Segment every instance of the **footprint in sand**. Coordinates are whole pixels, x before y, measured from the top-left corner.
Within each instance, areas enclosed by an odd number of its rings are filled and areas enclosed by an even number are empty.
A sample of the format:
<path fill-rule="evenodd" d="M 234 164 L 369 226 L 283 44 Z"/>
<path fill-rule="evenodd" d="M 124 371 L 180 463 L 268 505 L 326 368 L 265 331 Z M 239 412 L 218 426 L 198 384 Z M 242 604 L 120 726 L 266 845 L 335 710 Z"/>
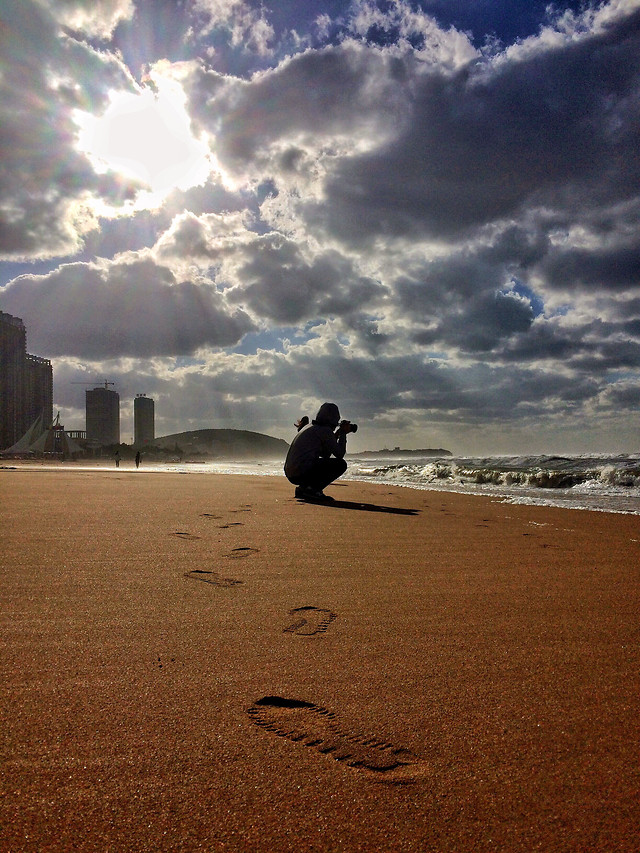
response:
<path fill-rule="evenodd" d="M 198 540 L 202 537 L 186 532 L 181 531 L 177 531 L 172 534 L 186 540 Z"/>
<path fill-rule="evenodd" d="M 247 546 L 232 548 L 231 552 L 224 555 L 225 557 L 235 559 L 249 556 L 250 554 L 259 552 L 259 549 Z"/>
<path fill-rule="evenodd" d="M 193 570 L 186 573 L 184 576 L 203 581 L 219 587 L 227 588 L 244 583 L 243 581 L 235 579 L 221 577 L 218 573 L 208 570 Z"/>
<path fill-rule="evenodd" d="M 243 522 L 231 522 L 219 526 L 219 529 L 227 529 L 233 526 L 243 526 Z"/>
<path fill-rule="evenodd" d="M 296 622 L 288 627 L 283 629 L 283 632 L 293 633 L 305 636 L 309 636 L 325 632 L 332 621 L 336 619 L 338 615 L 327 609 L 319 608 L 312 606 L 303 606 L 289 611 L 289 615 L 299 617 Z"/>
<path fill-rule="evenodd" d="M 346 730 L 334 713 L 311 702 L 274 696 L 266 696 L 256 701 L 247 712 L 255 724 L 276 735 L 294 741 L 328 755 L 336 760 L 361 771 L 373 779 L 394 784 L 410 783 L 426 774 L 426 764 L 409 750 L 397 747 L 387 741 L 365 734 Z"/>

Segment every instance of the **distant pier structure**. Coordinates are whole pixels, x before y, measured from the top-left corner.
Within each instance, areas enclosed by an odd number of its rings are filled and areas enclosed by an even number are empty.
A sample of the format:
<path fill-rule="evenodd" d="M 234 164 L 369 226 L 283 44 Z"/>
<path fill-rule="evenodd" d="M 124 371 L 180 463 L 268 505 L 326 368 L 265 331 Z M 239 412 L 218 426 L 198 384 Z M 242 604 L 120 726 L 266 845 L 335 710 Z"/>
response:
<path fill-rule="evenodd" d="M 106 387 L 109 383 L 105 382 L 104 386 L 86 390 L 86 439 L 93 446 L 104 446 L 120 444 L 120 398 L 118 393 Z"/>
<path fill-rule="evenodd" d="M 142 447 L 150 443 L 155 439 L 155 407 L 154 400 L 144 394 L 137 394 L 134 400 L 134 447 Z"/>

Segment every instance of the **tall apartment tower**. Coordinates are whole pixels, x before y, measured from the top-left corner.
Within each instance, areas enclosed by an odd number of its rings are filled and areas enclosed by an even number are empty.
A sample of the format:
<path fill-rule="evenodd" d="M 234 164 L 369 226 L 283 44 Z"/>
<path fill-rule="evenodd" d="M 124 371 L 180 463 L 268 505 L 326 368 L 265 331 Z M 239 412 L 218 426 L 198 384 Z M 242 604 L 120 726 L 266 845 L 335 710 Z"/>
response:
<path fill-rule="evenodd" d="M 105 386 L 86 390 L 86 436 L 89 443 L 102 446 L 120 444 L 120 399 L 118 393 L 109 389 Z"/>
<path fill-rule="evenodd" d="M 154 400 L 143 394 L 137 394 L 134 403 L 134 446 L 141 447 L 153 441 L 155 437 L 155 430 L 154 417 L 155 411 Z"/>
<path fill-rule="evenodd" d="M 53 374 L 51 361 L 31 354 L 27 354 L 25 364 L 25 413 L 27 428 L 32 424 L 41 413 L 43 414 L 43 426 L 48 429 L 53 421 Z"/>
<path fill-rule="evenodd" d="M 5 449 L 13 445 L 22 437 L 37 418 L 42 414 L 45 428 L 49 428 L 53 419 L 53 372 L 50 360 L 28 354 L 26 348 L 26 329 L 21 319 L 0 311 L 0 449 Z"/>

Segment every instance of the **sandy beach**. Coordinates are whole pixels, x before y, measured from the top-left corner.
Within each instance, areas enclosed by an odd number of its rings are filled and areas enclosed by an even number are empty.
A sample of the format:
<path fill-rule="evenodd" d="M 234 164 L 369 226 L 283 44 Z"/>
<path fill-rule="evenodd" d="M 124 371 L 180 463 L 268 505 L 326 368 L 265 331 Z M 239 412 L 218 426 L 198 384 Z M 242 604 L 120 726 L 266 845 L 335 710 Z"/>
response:
<path fill-rule="evenodd" d="M 28 470 L 19 466 L 0 470 L 2 509 L 2 795 L 0 801 L 0 851 L 276 851 L 513 851 L 638 853 L 640 833 L 639 725 L 640 715 L 640 517 L 504 504 L 484 498 L 351 482 L 330 486 L 335 505 L 302 504 L 284 478 L 154 473 L 122 466 L 117 470 Z"/>

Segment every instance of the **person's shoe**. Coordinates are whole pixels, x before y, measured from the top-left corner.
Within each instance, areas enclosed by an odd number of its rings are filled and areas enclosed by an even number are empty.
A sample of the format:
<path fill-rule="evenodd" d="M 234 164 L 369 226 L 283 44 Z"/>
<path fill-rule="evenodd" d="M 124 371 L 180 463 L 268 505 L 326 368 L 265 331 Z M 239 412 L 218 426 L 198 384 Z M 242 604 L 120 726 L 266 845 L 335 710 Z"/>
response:
<path fill-rule="evenodd" d="M 332 502 L 334 499 L 320 491 L 307 486 L 298 486 L 295 491 L 295 497 L 298 499 L 314 502 Z"/>
<path fill-rule="evenodd" d="M 314 490 L 307 486 L 297 486 L 295 490 L 295 498 L 305 500 L 313 497 L 316 493 Z"/>

